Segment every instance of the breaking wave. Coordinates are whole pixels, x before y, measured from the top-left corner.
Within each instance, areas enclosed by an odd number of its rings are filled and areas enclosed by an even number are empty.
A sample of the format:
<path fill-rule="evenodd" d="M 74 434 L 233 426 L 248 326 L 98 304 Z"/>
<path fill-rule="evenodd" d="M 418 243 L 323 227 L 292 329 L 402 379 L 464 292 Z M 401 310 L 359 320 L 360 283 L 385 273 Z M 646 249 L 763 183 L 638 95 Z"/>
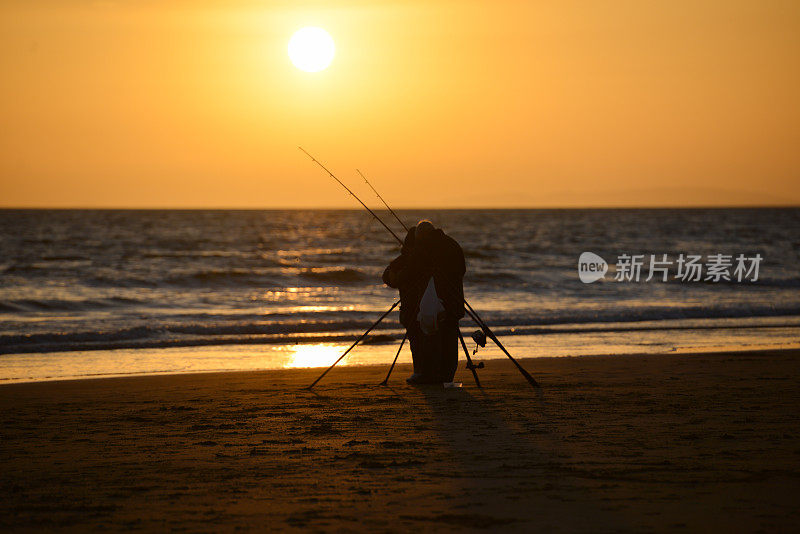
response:
<path fill-rule="evenodd" d="M 124 307 L 145 303 L 145 301 L 122 297 L 111 297 L 102 299 L 68 300 L 46 299 L 34 299 L 0 300 L 0 312 L 10 313 L 29 312 L 56 311 L 86 311 L 108 309 Z"/>
<path fill-rule="evenodd" d="M 338 284 L 351 284 L 367 280 L 370 276 L 359 269 L 349 268 L 334 267 L 332 268 L 313 268 L 301 270 L 299 274 L 303 278 L 311 281 Z"/>
<path fill-rule="evenodd" d="M 176 316 L 165 322 L 135 327 L 103 330 L 86 330 L 67 333 L 57 332 L 0 335 L 0 354 L 39 352 L 49 352 L 216 345 L 351 340 L 372 324 L 379 311 L 269 313 L 263 316 L 248 314 L 237 315 L 234 320 L 219 316 L 195 316 L 195 322 L 178 321 Z M 800 307 L 722 309 L 691 307 L 680 310 L 656 307 L 645 310 L 622 310 L 600 316 L 591 311 L 532 314 L 511 314 L 500 312 L 481 313 L 482 318 L 491 324 L 494 332 L 499 335 L 543 335 L 560 333 L 623 332 L 650 330 L 694 330 L 751 327 L 800 326 Z M 389 332 L 388 340 L 399 338 L 401 326 L 395 314 L 384 320 L 380 328 L 374 331 L 374 336 L 385 336 Z M 710 319 L 742 319 L 729 324 L 674 324 L 673 320 L 706 320 Z M 466 317 L 461 323 L 462 332 L 477 327 Z M 755 318 L 776 318 L 766 324 L 756 324 L 746 321 Z"/>

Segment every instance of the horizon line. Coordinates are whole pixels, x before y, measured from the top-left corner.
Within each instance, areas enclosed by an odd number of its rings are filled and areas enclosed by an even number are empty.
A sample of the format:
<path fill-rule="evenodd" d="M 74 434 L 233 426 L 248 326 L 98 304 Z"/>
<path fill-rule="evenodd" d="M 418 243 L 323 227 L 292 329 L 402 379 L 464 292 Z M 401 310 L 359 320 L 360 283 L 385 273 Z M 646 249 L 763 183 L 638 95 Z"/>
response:
<path fill-rule="evenodd" d="M 316 206 L 299 206 L 283 207 L 275 206 L 253 207 L 218 206 L 186 206 L 182 207 L 170 206 L 31 206 L 0 206 L 0 210 L 17 211 L 29 210 L 34 211 L 56 210 L 71 211 L 200 211 L 297 211 L 318 210 L 333 211 L 362 211 L 364 207 Z M 429 206 L 423 207 L 400 207 L 392 208 L 397 211 L 452 210 L 509 210 L 605 210 L 644 209 L 656 210 L 661 209 L 792 209 L 800 208 L 800 203 L 796 204 L 740 204 L 718 205 L 658 205 L 580 206 L 488 206 L 484 207 L 466 206 L 442 207 Z M 389 211 L 384 207 L 374 207 L 374 211 Z"/>

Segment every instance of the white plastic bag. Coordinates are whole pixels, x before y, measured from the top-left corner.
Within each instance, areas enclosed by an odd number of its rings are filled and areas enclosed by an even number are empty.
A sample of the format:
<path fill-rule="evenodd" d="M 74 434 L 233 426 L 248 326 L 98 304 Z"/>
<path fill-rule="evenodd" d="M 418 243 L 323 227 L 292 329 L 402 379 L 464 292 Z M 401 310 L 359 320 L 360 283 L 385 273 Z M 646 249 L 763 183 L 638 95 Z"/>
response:
<path fill-rule="evenodd" d="M 431 335 L 437 332 L 439 327 L 439 322 L 445 314 L 445 309 L 441 300 L 438 298 L 433 277 L 431 277 L 419 305 L 419 312 L 417 316 L 422 331 L 427 335 Z"/>

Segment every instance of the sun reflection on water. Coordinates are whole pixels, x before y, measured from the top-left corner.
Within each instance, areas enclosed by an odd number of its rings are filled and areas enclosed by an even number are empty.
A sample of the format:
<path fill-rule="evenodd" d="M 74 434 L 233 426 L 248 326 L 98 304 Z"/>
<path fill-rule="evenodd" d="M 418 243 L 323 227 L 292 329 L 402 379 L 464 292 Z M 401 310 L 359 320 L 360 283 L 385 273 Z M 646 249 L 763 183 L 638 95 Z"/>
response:
<path fill-rule="evenodd" d="M 290 354 L 289 358 L 283 366 L 286 368 L 325 367 L 330 366 L 342 354 L 342 348 L 337 345 L 325 344 L 318 344 L 316 345 L 294 345 L 287 348 Z M 342 363 L 346 363 L 347 357 L 345 357 Z"/>

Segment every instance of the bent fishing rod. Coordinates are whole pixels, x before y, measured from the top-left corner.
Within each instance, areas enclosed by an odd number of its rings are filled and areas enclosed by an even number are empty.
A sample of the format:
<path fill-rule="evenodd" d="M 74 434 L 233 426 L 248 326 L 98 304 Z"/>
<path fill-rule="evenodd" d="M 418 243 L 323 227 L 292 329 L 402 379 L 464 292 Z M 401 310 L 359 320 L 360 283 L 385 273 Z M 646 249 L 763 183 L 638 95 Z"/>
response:
<path fill-rule="evenodd" d="M 408 233 L 409 229 L 401 219 L 397 215 L 383 198 L 359 169 L 356 169 L 356 171 L 363 179 L 385 206 L 388 210 L 391 213 L 404 229 Z"/>
<path fill-rule="evenodd" d="M 468 302 L 464 298 L 465 310 L 466 312 L 484 332 L 512 362 L 527 381 L 533 387 L 539 389 L 540 385 L 519 363 L 507 350 L 485 322 L 479 317 L 477 313 Z M 326 167 L 303 148 L 297 147 L 304 153 L 315 163 L 323 169 L 367 210 L 402 246 L 403 242 L 391 228 L 379 217 L 351 190 Z M 401 220 L 401 225 L 405 226 Z"/>
<path fill-rule="evenodd" d="M 377 220 L 381 223 L 386 230 L 390 232 L 393 236 L 402 246 L 403 242 L 375 213 L 351 190 L 328 169 L 320 162 L 304 149 L 301 147 L 297 147 L 303 152 L 314 162 L 326 172 L 348 192 L 352 196 Z"/>

